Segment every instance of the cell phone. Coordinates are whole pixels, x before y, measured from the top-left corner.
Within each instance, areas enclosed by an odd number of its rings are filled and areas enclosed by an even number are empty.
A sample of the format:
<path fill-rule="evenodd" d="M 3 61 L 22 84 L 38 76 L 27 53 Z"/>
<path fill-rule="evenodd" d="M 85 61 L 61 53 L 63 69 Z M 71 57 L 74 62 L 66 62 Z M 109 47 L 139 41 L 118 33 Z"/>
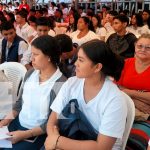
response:
<path fill-rule="evenodd" d="M 24 139 L 24 141 L 32 143 L 34 143 L 38 137 L 37 135 L 36 137 L 32 137 L 27 139 Z"/>

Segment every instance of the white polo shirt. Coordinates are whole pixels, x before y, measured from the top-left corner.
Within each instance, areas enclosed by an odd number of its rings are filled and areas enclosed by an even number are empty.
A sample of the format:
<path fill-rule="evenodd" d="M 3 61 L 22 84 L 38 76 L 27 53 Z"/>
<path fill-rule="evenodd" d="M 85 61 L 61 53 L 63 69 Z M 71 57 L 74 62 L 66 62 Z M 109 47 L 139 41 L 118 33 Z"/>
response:
<path fill-rule="evenodd" d="M 18 24 L 16 27 L 16 33 L 25 40 L 28 41 L 28 37 L 29 37 L 36 31 L 27 23 L 20 28 Z"/>
<path fill-rule="evenodd" d="M 57 71 L 46 81 L 40 84 L 39 83 L 39 70 L 35 70 L 27 80 L 25 83 L 23 91 L 22 100 L 23 98 L 23 103 L 21 111 L 19 115 L 19 120 L 21 125 L 26 128 L 31 129 L 35 127 L 37 127 L 43 124 L 48 119 L 49 111 L 50 111 L 49 107 L 50 97 L 50 92 L 56 80 L 60 78 L 62 74 L 58 68 Z"/>

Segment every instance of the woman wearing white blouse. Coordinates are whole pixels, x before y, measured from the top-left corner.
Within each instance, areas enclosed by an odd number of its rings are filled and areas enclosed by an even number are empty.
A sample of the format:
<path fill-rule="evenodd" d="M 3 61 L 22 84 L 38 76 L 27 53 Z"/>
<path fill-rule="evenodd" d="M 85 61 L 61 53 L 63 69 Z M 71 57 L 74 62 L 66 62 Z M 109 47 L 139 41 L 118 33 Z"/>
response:
<path fill-rule="evenodd" d="M 127 27 L 127 31 L 128 31 L 134 34 L 137 38 L 143 34 L 148 34 L 149 32 L 148 26 L 146 25 L 144 25 L 142 18 L 143 17 L 139 14 L 134 14 L 133 16 L 132 14 L 131 21 L 131 26 Z"/>
<path fill-rule="evenodd" d="M 32 58 L 32 64 L 35 70 L 32 71 L 24 83 L 22 91 L 19 98 L 13 108 L 11 115 L 13 115 L 14 121 L 8 114 L 4 119 L 0 121 L 0 127 L 8 125 L 9 133 L 7 133 L 11 136 L 11 140 L 13 144 L 13 148 L 10 150 L 38 150 L 44 144 L 45 136 L 45 129 L 48 118 L 51 111 L 49 107 L 51 103 L 52 98 L 51 93 L 52 89 L 55 94 L 57 93 L 53 89 L 54 83 L 63 78 L 62 74 L 58 68 L 57 65 L 60 59 L 60 52 L 58 47 L 57 42 L 53 37 L 47 35 L 36 38 L 31 44 Z M 1 150 L 8 150 L 7 148 Z M 33 142 L 29 142 L 29 140 L 32 141 Z"/>
<path fill-rule="evenodd" d="M 94 27 L 95 31 L 95 32 L 100 38 L 100 40 L 105 41 L 106 33 L 107 32 L 105 28 L 101 25 L 101 20 L 99 16 L 98 15 L 94 15 L 92 18 L 92 23 Z"/>
<path fill-rule="evenodd" d="M 75 43 L 77 43 L 79 46 L 84 43 L 94 39 L 99 39 L 98 34 L 97 36 L 94 32 L 94 28 L 91 21 L 90 21 L 88 17 L 80 17 L 77 24 L 77 31 L 73 32 L 70 36 L 72 38 L 72 42 Z"/>

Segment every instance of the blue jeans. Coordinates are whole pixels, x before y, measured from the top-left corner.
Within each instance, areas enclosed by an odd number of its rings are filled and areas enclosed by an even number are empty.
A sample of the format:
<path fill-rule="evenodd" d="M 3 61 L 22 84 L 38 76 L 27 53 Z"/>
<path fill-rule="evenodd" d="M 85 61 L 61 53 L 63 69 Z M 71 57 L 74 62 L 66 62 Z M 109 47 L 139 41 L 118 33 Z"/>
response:
<path fill-rule="evenodd" d="M 41 135 L 37 137 L 38 138 L 34 137 L 27 139 L 29 140 L 34 140 L 36 138 L 36 139 L 33 143 L 31 142 L 25 141 L 21 141 L 15 144 L 13 144 L 13 148 L 5 148 L 1 150 L 40 150 L 40 149 L 44 144 L 45 138 L 46 140 L 46 135 Z M 19 121 L 19 118 L 18 117 L 12 121 L 8 127 L 8 128 L 10 132 L 19 130 L 23 130 L 24 131 L 29 129 L 22 127 Z"/>

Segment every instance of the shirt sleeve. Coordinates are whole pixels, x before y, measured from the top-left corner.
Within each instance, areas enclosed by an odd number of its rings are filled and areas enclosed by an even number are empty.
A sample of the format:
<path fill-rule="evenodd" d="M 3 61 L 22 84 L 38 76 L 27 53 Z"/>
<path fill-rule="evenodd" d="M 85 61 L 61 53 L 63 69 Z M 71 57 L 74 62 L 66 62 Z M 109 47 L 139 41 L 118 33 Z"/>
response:
<path fill-rule="evenodd" d="M 68 81 L 66 81 L 61 88 L 57 96 L 52 104 L 50 108 L 53 110 L 51 111 L 57 112 L 55 113 L 60 114 L 65 106 L 66 106 L 69 101 L 69 86 Z"/>
<path fill-rule="evenodd" d="M 112 101 L 110 102 L 105 110 L 104 115 L 102 117 L 102 121 L 100 126 L 99 127 L 99 133 L 100 133 L 107 136 L 118 138 L 122 138 L 125 128 L 127 113 L 127 106 L 125 100 L 125 99 L 122 94 L 121 96 L 118 96 L 112 99 Z"/>
<path fill-rule="evenodd" d="M 98 35 L 103 36 L 105 37 L 106 35 L 106 30 L 103 26 L 102 28 L 100 28 Z"/>
<path fill-rule="evenodd" d="M 28 37 L 32 36 L 35 31 L 30 25 L 29 28 L 27 32 L 28 32 Z"/>
<path fill-rule="evenodd" d="M 26 50 L 27 52 L 28 46 L 28 44 L 24 41 L 20 41 L 18 51 L 18 55 L 22 55 Z"/>
<path fill-rule="evenodd" d="M 23 54 L 23 56 L 21 60 L 21 64 L 25 65 L 30 63 L 31 61 L 31 45 L 29 45 L 28 50 L 26 50 Z"/>

